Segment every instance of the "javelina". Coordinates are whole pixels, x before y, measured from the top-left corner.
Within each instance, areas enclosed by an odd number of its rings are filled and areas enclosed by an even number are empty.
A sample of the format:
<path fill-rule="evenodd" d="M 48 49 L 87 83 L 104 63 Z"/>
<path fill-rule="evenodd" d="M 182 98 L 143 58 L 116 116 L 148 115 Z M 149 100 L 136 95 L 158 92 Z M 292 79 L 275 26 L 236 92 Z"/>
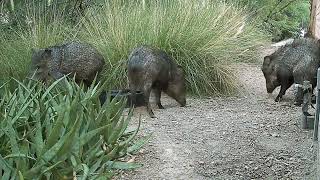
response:
<path fill-rule="evenodd" d="M 310 81 L 314 89 L 316 85 L 316 79 L 317 69 L 320 64 L 320 47 L 319 43 L 315 40 L 308 38 L 303 38 L 299 39 L 296 39 L 290 44 L 284 46 L 279 49 L 274 53 L 269 56 L 264 57 L 264 61 L 262 67 L 262 71 L 266 80 L 266 87 L 268 93 L 272 93 L 276 87 L 281 86 L 280 91 L 278 95 L 275 100 L 277 103 L 282 97 L 286 91 L 293 83 L 302 85 L 304 80 Z M 302 93 L 297 93 L 295 100 L 295 105 L 301 105 L 302 101 Z"/>
<path fill-rule="evenodd" d="M 144 98 L 146 103 L 147 111 L 151 117 L 155 117 L 153 112 L 150 106 L 149 99 L 151 90 L 153 89 L 155 94 L 156 99 L 156 103 L 160 109 L 164 108 L 160 101 L 161 96 L 161 92 L 163 91 L 178 102 L 182 106 L 186 106 L 186 92 L 185 79 L 184 72 L 181 66 L 177 65 L 173 59 L 163 51 L 159 49 L 149 46 L 143 46 L 135 48 L 129 56 L 128 65 L 128 70 L 129 88 L 133 94 L 137 91 L 141 90 L 144 94 Z"/>
<path fill-rule="evenodd" d="M 49 78 L 58 79 L 68 74 L 75 76 L 75 80 L 78 82 L 83 81 L 87 86 L 91 85 L 96 75 L 101 72 L 105 63 L 103 57 L 94 47 L 86 43 L 74 42 L 64 44 L 50 47 L 42 49 L 32 49 L 32 61 L 30 75 L 35 79 L 43 81 L 46 83 L 48 82 Z"/>

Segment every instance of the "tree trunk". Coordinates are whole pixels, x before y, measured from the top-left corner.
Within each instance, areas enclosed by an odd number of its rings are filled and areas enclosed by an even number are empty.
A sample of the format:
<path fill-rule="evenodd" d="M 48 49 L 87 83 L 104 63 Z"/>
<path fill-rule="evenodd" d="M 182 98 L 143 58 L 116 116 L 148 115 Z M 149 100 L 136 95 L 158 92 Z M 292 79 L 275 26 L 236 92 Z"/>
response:
<path fill-rule="evenodd" d="M 320 39 L 320 4 L 319 0 L 311 0 L 311 9 L 310 18 L 310 22 L 308 30 L 308 36 L 310 36 L 317 39 Z"/>

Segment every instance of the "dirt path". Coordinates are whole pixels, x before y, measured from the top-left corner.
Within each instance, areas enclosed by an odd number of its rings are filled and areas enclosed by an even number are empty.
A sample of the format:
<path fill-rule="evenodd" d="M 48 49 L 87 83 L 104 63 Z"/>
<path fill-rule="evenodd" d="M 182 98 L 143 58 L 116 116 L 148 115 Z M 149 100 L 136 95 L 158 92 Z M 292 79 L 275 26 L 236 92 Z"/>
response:
<path fill-rule="evenodd" d="M 162 98 L 165 109 L 161 110 L 154 107 L 154 112 L 158 119 L 150 119 L 143 108 L 138 108 L 135 113 L 137 117 L 140 112 L 143 120 L 141 134 L 153 133 L 151 140 L 144 148 L 142 152 L 134 160 L 145 165 L 141 168 L 120 174 L 116 179 L 199 179 L 286 179 L 310 179 L 313 172 L 314 155 L 313 150 L 312 131 L 306 131 L 299 128 L 301 109 L 293 105 L 293 96 L 291 88 L 281 103 L 273 102 L 277 92 L 273 92 L 273 97 L 268 98 L 265 88 L 265 81 L 258 65 L 252 64 L 236 64 L 234 68 L 238 73 L 245 92 L 239 97 L 202 99 L 187 98 L 188 106 L 184 108 L 178 107 L 174 101 L 167 97 Z"/>

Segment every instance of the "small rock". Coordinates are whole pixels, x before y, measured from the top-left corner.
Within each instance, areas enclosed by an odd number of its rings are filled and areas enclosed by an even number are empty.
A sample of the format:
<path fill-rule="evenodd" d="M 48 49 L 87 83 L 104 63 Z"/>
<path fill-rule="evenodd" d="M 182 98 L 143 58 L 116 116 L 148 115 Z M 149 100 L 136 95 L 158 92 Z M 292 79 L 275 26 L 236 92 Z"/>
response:
<path fill-rule="evenodd" d="M 274 137 L 280 137 L 280 135 L 276 133 L 272 133 L 271 136 Z"/>
<path fill-rule="evenodd" d="M 144 154 L 145 152 L 145 150 L 144 149 L 140 149 L 139 152 L 139 153 Z"/>

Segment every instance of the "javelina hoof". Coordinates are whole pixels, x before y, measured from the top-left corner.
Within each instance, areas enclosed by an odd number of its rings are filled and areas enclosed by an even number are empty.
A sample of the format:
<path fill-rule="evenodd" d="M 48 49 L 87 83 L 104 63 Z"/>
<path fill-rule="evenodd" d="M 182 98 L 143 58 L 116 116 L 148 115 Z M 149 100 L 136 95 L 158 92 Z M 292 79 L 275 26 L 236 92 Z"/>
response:
<path fill-rule="evenodd" d="M 159 109 L 166 109 L 160 104 L 158 104 Z"/>
<path fill-rule="evenodd" d="M 152 118 L 156 118 L 156 117 L 152 111 L 148 111 L 149 116 Z"/>
<path fill-rule="evenodd" d="M 275 102 L 280 102 L 282 98 L 280 97 L 276 97 Z"/>

